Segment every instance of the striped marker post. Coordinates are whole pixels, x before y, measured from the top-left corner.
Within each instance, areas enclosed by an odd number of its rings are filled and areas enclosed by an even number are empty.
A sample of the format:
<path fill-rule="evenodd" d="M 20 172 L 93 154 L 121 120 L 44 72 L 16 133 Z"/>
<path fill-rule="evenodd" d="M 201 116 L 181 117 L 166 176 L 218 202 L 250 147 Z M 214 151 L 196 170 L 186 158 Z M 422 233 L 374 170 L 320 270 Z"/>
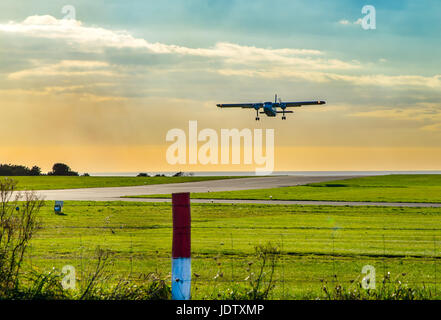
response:
<path fill-rule="evenodd" d="M 191 228 L 190 205 L 190 193 L 172 193 L 172 200 L 173 226 L 172 259 L 172 300 L 190 300 L 191 282 Z"/>

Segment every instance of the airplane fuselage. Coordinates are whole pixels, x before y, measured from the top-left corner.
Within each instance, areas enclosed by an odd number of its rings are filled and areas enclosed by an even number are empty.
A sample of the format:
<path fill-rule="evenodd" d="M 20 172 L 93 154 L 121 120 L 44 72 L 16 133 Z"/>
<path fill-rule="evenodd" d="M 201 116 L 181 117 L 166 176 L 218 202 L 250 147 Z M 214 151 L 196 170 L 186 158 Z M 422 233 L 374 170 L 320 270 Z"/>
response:
<path fill-rule="evenodd" d="M 263 105 L 263 112 L 269 117 L 275 117 L 277 113 L 276 114 L 276 109 L 273 103 L 271 102 L 265 102 Z"/>

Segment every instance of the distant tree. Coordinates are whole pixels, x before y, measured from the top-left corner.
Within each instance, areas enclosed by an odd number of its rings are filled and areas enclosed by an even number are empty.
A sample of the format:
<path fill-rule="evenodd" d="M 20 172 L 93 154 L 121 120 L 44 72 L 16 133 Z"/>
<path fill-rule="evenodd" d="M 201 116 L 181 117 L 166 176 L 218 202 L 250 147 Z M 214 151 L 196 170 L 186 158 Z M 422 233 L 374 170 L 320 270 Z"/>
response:
<path fill-rule="evenodd" d="M 173 177 L 179 177 L 184 176 L 184 173 L 182 172 L 178 172 L 174 174 Z"/>
<path fill-rule="evenodd" d="M 62 176 L 77 176 L 79 175 L 78 172 L 72 171 L 70 167 L 67 165 L 63 163 L 55 163 L 52 168 L 52 171 L 47 173 L 49 174 L 47 175 Z"/>
<path fill-rule="evenodd" d="M 140 173 L 136 176 L 139 177 L 150 177 L 150 175 L 146 173 Z"/>
<path fill-rule="evenodd" d="M 20 165 L 4 164 L 0 164 L 0 176 L 24 176 L 39 175 L 41 174 L 41 170 L 39 167 L 35 166 L 31 169 L 25 166 Z"/>
<path fill-rule="evenodd" d="M 81 176 L 89 177 L 90 175 L 87 173 L 85 173 Z"/>
<path fill-rule="evenodd" d="M 33 176 L 37 176 L 41 175 L 41 168 L 37 166 L 33 166 L 30 171 L 30 175 Z"/>

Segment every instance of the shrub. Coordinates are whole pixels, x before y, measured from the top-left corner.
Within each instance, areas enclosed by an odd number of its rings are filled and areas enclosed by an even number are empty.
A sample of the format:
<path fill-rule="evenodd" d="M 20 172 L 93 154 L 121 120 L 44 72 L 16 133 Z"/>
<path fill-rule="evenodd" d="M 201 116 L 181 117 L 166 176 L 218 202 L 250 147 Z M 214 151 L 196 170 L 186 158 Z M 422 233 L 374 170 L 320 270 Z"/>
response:
<path fill-rule="evenodd" d="M 274 276 L 275 268 L 280 257 L 280 248 L 270 242 L 264 245 L 255 246 L 255 262 L 249 262 L 249 274 L 245 279 L 245 283 L 234 283 L 231 287 L 219 292 L 214 293 L 214 296 L 209 298 L 228 300 L 267 300 L 275 286 Z"/>
<path fill-rule="evenodd" d="M 150 177 L 149 174 L 145 173 L 140 173 L 136 176 L 139 177 Z"/>
<path fill-rule="evenodd" d="M 411 287 L 404 281 L 405 274 L 401 274 L 392 280 L 389 271 L 384 277 L 376 289 L 364 289 L 361 284 L 360 279 L 353 280 L 351 284 L 345 286 L 345 285 L 338 283 L 331 287 L 330 287 L 325 283 L 322 289 L 325 294 L 325 297 L 330 300 L 425 300 L 434 298 L 432 291 L 430 289 L 426 288 L 424 284 L 420 287 Z"/>
<path fill-rule="evenodd" d="M 9 178 L 0 179 L 0 295 L 8 295 L 9 291 L 17 290 L 19 286 L 19 274 L 22 267 L 25 252 L 28 247 L 29 243 L 39 226 L 39 222 L 37 219 L 37 214 L 45 202 L 40 199 L 32 192 L 26 192 L 22 194 L 15 192 L 17 182 Z M 18 203 L 21 198 L 25 199 L 22 203 Z"/>

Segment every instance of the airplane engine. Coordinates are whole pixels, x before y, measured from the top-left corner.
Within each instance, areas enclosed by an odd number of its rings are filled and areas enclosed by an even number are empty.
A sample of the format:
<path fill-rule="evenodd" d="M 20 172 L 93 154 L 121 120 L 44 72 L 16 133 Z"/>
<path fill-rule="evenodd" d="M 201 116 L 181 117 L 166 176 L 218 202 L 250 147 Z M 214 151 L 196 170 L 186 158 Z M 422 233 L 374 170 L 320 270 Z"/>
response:
<path fill-rule="evenodd" d="M 285 104 L 280 101 L 280 107 L 282 110 L 283 111 L 282 116 L 282 120 L 286 120 L 285 111 L 286 107 L 287 108 L 286 104 Z"/>

